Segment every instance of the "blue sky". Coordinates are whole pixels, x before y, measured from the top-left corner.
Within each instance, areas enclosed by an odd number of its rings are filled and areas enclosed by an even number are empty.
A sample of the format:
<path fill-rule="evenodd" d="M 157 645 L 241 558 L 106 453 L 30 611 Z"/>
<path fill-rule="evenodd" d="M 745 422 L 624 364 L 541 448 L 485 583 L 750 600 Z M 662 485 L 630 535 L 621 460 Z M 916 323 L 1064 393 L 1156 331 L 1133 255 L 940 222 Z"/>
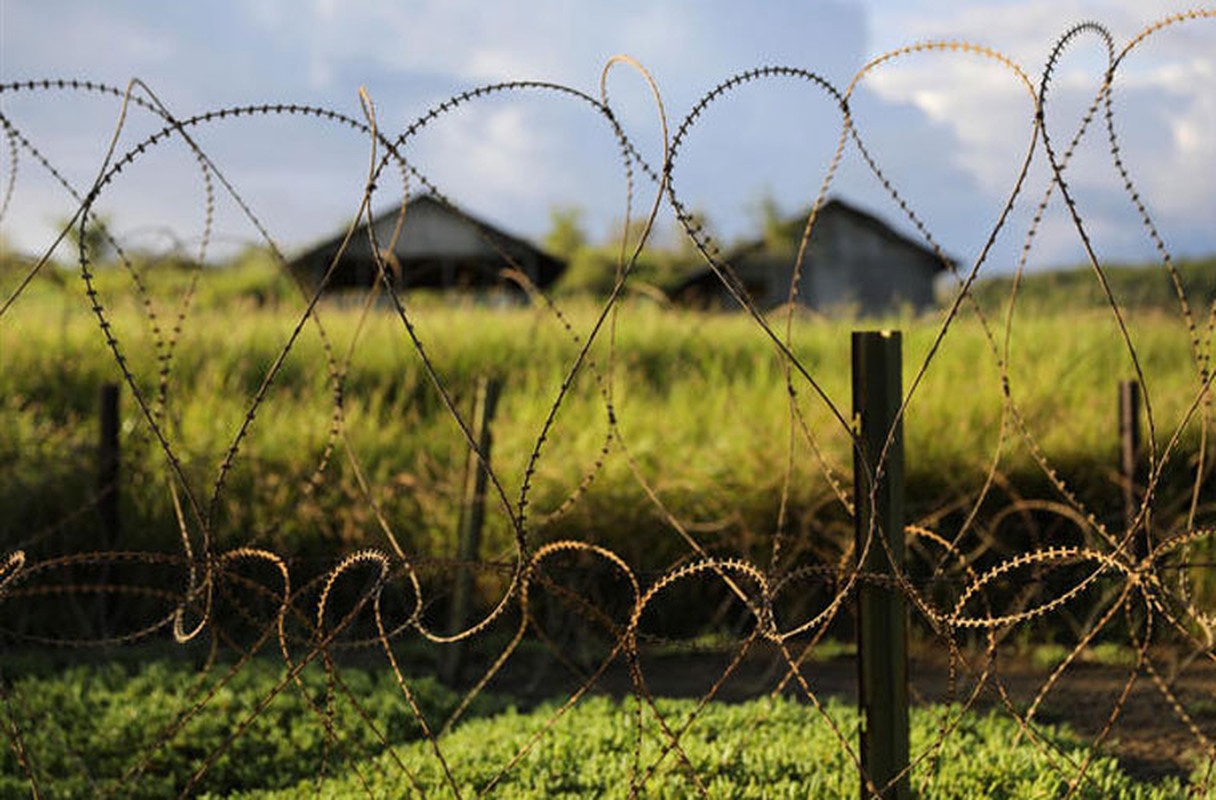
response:
<path fill-rule="evenodd" d="M 1148 23 L 1190 5 L 1134 0 L 812 0 L 745 3 L 710 0 L 590 2 L 431 0 L 219 0 L 185 3 L 0 0 L 0 82 L 76 76 L 121 86 L 137 76 L 179 117 L 245 103 L 308 103 L 359 116 L 358 87 L 367 87 L 383 131 L 397 134 L 434 104 L 462 90 L 506 80 L 552 80 L 595 95 L 603 65 L 614 53 L 630 54 L 653 72 L 673 130 L 700 96 L 736 72 L 765 64 L 810 69 L 842 88 L 870 58 L 895 47 L 925 40 L 963 40 L 997 49 L 1036 80 L 1053 43 L 1073 23 L 1092 18 L 1107 25 L 1120 47 Z M 1031 100 L 1012 72 L 974 55 L 953 53 L 902 58 L 871 72 L 854 95 L 855 120 L 868 147 L 946 251 L 965 262 L 974 258 L 1012 186 L 1031 134 Z M 626 196 L 620 161 L 607 126 L 584 106 L 552 93 L 527 92 L 481 100 L 444 116 L 410 144 L 406 156 L 455 201 L 521 235 L 541 237 L 554 206 L 578 206 L 591 233 L 603 237 L 624 214 Z M 1156 34 L 1124 62 L 1115 96 L 1116 123 L 1126 161 L 1166 241 L 1179 257 L 1216 251 L 1216 20 L 1199 20 Z M 789 80 L 749 85 L 710 107 L 686 140 L 673 174 L 683 202 L 706 213 L 714 229 L 727 241 L 754 231 L 758 200 L 767 193 L 791 213 L 815 198 L 839 131 L 839 115 L 821 90 Z M 327 235 L 356 211 L 368 169 L 367 137 L 309 118 L 241 118 L 199 128 L 197 139 L 281 246 L 290 252 Z M 97 205 L 125 241 L 146 246 L 197 239 L 204 219 L 204 191 L 187 149 L 173 142 L 142 156 L 106 189 Z M 0 93 L 0 112 L 76 187 L 88 188 L 97 172 L 119 115 L 117 101 L 84 93 Z M 1152 246 L 1123 192 L 1104 136 L 1091 134 L 1078 148 L 1070 178 L 1100 257 L 1111 262 L 1150 257 Z M 37 252 L 52 241 L 55 222 L 75 210 L 71 197 L 23 150 L 0 233 L 8 247 Z M 1105 58 L 1099 39 L 1087 36 L 1067 54 L 1057 75 L 1048 121 L 1055 139 L 1066 140 L 1098 85 Z M 655 107 L 640 76 L 624 69 L 612 72 L 609 88 L 617 115 L 648 158 L 658 162 L 661 145 Z M 832 192 L 897 221 L 899 211 L 856 155 L 848 150 Z M 1050 207 L 1031 261 L 1032 268 L 1080 262 L 1083 253 L 1061 205 Z M 1046 180 L 1041 157 L 1011 225 L 992 253 L 993 270 L 1012 265 Z M 215 232 L 221 244 L 256 241 L 257 233 L 230 198 L 219 198 Z M 122 152 L 159 126 L 147 114 L 132 112 L 118 146 Z M 647 205 L 654 186 L 638 184 L 636 204 Z M 385 181 L 376 205 L 392 204 L 391 182 Z"/>

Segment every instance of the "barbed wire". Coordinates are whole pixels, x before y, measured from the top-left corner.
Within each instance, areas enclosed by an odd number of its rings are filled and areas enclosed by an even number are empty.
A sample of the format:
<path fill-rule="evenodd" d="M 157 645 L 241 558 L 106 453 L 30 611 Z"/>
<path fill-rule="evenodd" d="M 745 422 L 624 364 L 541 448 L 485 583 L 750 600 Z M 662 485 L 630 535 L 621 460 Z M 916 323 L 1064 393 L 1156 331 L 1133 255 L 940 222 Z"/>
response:
<path fill-rule="evenodd" d="M 892 51 L 867 62 L 843 90 L 810 70 L 773 64 L 733 75 L 709 90 L 671 128 L 658 84 L 639 62 L 619 56 L 605 65 L 597 96 L 558 83 L 518 80 L 477 87 L 439 102 L 394 136 L 382 130 L 371 95 L 360 93 L 362 119 L 320 107 L 292 104 L 235 106 L 179 118 L 140 80 L 121 88 L 81 79 L 0 83 L 0 95 L 92 94 L 120 102 L 119 119 L 92 184 L 75 186 L 6 111 L 0 114 L 9 152 L 0 220 L 10 210 L 23 166 L 45 173 L 76 205 L 72 217 L 0 305 L 2 327 L 73 229 L 87 308 L 137 410 L 140 432 L 163 459 L 164 500 L 172 509 L 176 540 L 170 548 L 59 550 L 65 533 L 95 519 L 105 486 L 0 549 L 0 639 L 16 647 L 119 648 L 171 638 L 180 647 L 210 637 L 209 671 L 219 676 L 140 749 L 111 784 L 87 776 L 98 796 L 115 796 L 153 771 L 160 755 L 255 659 L 276 658 L 284 670 L 272 687 L 235 717 L 221 744 L 199 755 L 175 791 L 189 797 L 280 694 L 298 691 L 330 749 L 352 752 L 335 708 L 341 698 L 418 793 L 424 785 L 344 677 L 343 657 L 370 652 L 391 676 L 453 796 L 464 797 L 466 782 L 444 754 L 444 739 L 536 640 L 577 683 L 523 745 L 474 791 L 490 795 L 614 669 L 624 669 L 635 704 L 629 795 L 637 797 L 670 761 L 701 797 L 711 793 L 683 742 L 705 709 L 760 650 L 768 653 L 768 694 L 798 696 L 832 732 L 841 752 L 860 772 L 861 754 L 816 687 L 816 651 L 845 626 L 862 587 L 881 587 L 906 598 L 913 629 L 944 656 L 947 690 L 934 741 L 914 754 L 904 774 L 934 761 L 965 717 L 992 699 L 1066 782 L 1068 798 L 1093 788 L 1093 768 L 1144 680 L 1210 769 L 1216 762 L 1216 742 L 1181 698 L 1164 647 L 1187 662 L 1214 659 L 1216 617 L 1193 573 L 1211 569 L 1211 528 L 1199 523 L 1202 491 L 1213 468 L 1208 449 L 1216 302 L 1200 324 L 1172 255 L 1123 155 L 1112 96 L 1125 61 L 1139 45 L 1172 28 L 1216 16 L 1210 8 L 1169 16 L 1150 25 L 1120 48 L 1105 27 L 1092 21 L 1069 28 L 1056 43 L 1037 82 L 999 51 L 966 42 L 923 42 Z M 624 229 L 611 290 L 585 333 L 499 241 L 504 276 L 523 290 L 572 347 L 521 470 L 512 474 L 485 452 L 461 397 L 431 354 L 408 295 L 397 291 L 395 253 L 413 203 L 423 193 L 469 222 L 459 203 L 410 159 L 415 139 L 456 111 L 488 100 L 532 94 L 572 104 L 608 128 L 625 183 Z M 979 489 L 907 526 L 902 534 L 918 561 L 881 575 L 860 568 L 874 549 L 896 564 L 889 536 L 876 521 L 830 556 L 797 546 L 790 507 L 798 447 L 812 453 L 832 511 L 848 522 L 877 504 L 877 488 L 894 458 L 895 426 L 880 452 L 858 464 L 869 494 L 856 495 L 826 455 L 831 436 L 864 454 L 851 415 L 834 401 L 817 366 L 799 355 L 793 327 L 813 234 L 846 154 L 854 151 L 954 282 L 952 296 L 900 403 L 897 420 L 908 419 L 941 349 L 965 316 L 977 325 L 997 375 L 1001 417 Z M 171 142 L 188 148 L 203 187 L 203 224 L 195 260 L 206 261 L 220 198 L 234 202 L 284 272 L 289 263 L 266 225 L 200 143 L 199 131 L 275 116 L 333 125 L 366 142 L 367 172 L 357 211 L 316 283 L 293 278 L 301 309 L 247 401 L 207 489 L 200 484 L 175 434 L 173 377 L 202 273 L 194 271 L 175 309 L 159 309 L 151 286 L 97 210 L 127 170 Z M 705 526 L 682 518 L 641 463 L 623 423 L 616 391 L 622 302 L 665 203 L 698 254 L 781 364 L 788 415 L 788 450 L 774 462 L 781 475 L 777 518 L 767 534 L 767 558 L 724 552 Z M 1062 200 L 1145 402 L 1147 473 L 1129 524 L 1116 528 L 1060 472 L 1016 397 L 1012 350 L 1021 280 L 1053 197 Z M 894 62 L 919 56 L 986 60 L 1024 90 L 1032 131 L 1016 180 L 974 263 L 960 269 L 867 146 L 851 106 L 856 90 Z M 708 233 L 676 187 L 684 152 L 714 106 L 755 85 L 780 79 L 805 83 L 826 95 L 839 119 L 839 134 L 794 253 L 783 326 L 758 306 L 725 250 Z M 419 550 L 388 511 L 370 465 L 360 458 L 346 404 L 363 328 L 387 305 L 442 412 L 454 425 L 472 469 L 483 469 L 510 540 L 510 553 L 473 559 Z M 358 503 L 377 539 L 321 556 L 219 538 L 235 472 L 286 367 L 307 332 L 320 340 L 328 408 L 319 450 L 299 491 L 317 497 L 334 487 L 338 467 L 348 470 L 347 501 Z M 1170 280 L 1198 383 L 1174 429 L 1161 426 L 1125 308 L 1118 302 L 1067 177 L 1077 150 L 1101 127 L 1120 183 Z M 588 539 L 544 537 L 581 508 L 599 480 L 618 459 L 660 524 L 683 544 L 680 560 L 659 570 Z M 1062 749 L 1037 723 L 1046 704 L 1100 641 L 1125 644 L 1132 660 L 1115 683 L 1111 707 L 1080 759 Z M 536 477 L 550 462 L 559 417 L 584 379 L 603 410 L 607 432 L 571 490 L 538 512 Z M 427 718 L 400 650 L 413 641 L 448 649 L 479 643 L 487 651 L 481 671 L 443 721 Z M 1008 302 L 999 318 L 972 291 L 1038 161 L 1050 172 L 1023 240 Z M 85 240 L 88 227 L 97 225 L 131 283 L 153 352 L 154 379 L 140 375 Z M 658 704 L 647 657 L 655 653 L 713 652 L 729 656 L 686 717 L 672 718 Z M 1063 621 L 1077 628 L 1065 655 L 1023 702 L 999 663 L 1012 635 Z M 1098 37 L 1107 54 L 1096 92 L 1074 130 L 1057 128 L 1053 84 L 1061 59 L 1086 36 Z M 327 326 L 325 299 L 348 253 L 365 239 L 376 265 L 374 280 L 357 312 L 356 334 L 344 349 Z M 660 164 L 650 164 L 626 132 L 608 95 L 610 75 L 629 70 L 649 91 L 662 144 Z M 20 686 L 0 673 L 5 738 L 35 797 L 47 778 L 27 742 Z M 1049 497 L 1024 497 L 1000 468 L 1006 447 L 1023 446 L 1050 490 Z M 436 615 L 468 575 L 480 588 L 481 617 L 445 627 Z M 1166 471 L 1187 457 L 1192 480 L 1181 521 L 1164 513 Z M 399 211 L 385 241 L 373 211 L 390 168 L 400 176 Z M 683 609 L 680 592 L 691 592 L 714 625 L 675 631 L 666 609 Z M 148 114 L 158 128 L 124 151 L 118 146 L 133 114 Z M 124 602 L 122 617 L 93 628 L 97 615 L 81 604 L 100 597 Z M 1031 547 L 1005 548 L 996 532 L 1017 521 Z M 319 667 L 328 680 L 324 699 L 316 701 L 301 676 Z M 1050 540 L 1047 520 L 1069 525 L 1076 540 Z M 644 753 L 646 719 L 658 726 L 659 750 Z M 564 651 L 570 642 L 601 642 L 586 659 Z M 376 796 L 375 778 L 350 759 L 364 792 Z M 46 598 L 65 598 L 64 608 L 46 608 Z M 220 649 L 237 657 L 221 667 Z M 76 617 L 74 633 L 58 614 Z"/>

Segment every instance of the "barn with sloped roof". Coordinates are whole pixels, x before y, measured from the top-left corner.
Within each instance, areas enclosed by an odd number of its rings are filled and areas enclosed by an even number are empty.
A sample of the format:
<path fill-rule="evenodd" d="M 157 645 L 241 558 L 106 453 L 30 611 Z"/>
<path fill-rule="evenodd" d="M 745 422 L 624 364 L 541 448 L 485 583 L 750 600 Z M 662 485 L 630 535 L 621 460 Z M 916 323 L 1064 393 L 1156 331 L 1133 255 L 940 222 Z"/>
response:
<path fill-rule="evenodd" d="M 359 225 L 348 241 L 344 230 L 292 260 L 288 268 L 312 289 L 323 288 L 325 292 L 370 289 L 384 276 L 395 291 L 434 290 L 480 297 L 522 302 L 527 300 L 526 286 L 548 287 L 564 272 L 565 262 L 430 193 L 376 215 L 369 224 Z"/>
<path fill-rule="evenodd" d="M 819 209 L 797 279 L 795 302 L 823 313 L 851 313 L 863 316 L 879 316 L 907 309 L 922 312 L 934 307 L 936 301 L 935 282 L 951 262 L 935 251 L 897 231 L 876 216 L 841 200 L 831 199 Z M 746 294 L 759 309 L 766 310 L 788 302 L 794 280 L 797 252 L 806 222 L 806 215 L 783 222 L 777 234 L 738 247 L 722 259 L 736 279 L 735 289 Z M 668 293 L 676 304 L 701 309 L 741 309 L 725 282 L 709 267 L 696 271 Z"/>

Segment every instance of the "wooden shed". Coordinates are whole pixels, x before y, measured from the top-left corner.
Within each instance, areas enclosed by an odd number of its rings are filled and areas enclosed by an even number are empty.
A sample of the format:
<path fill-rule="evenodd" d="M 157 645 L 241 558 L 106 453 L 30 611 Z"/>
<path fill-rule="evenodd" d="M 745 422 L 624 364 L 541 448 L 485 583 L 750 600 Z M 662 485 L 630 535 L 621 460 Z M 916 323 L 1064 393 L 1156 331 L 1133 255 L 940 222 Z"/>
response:
<path fill-rule="evenodd" d="M 518 276 L 524 276 L 537 287 L 546 288 L 562 274 L 566 263 L 429 193 L 409 200 L 402 222 L 400 205 L 375 216 L 369 225 L 395 291 L 426 289 L 456 292 L 501 300 L 524 302 L 528 298 Z M 359 227 L 343 251 L 344 230 L 292 260 L 288 267 L 309 286 L 317 287 L 337 256 L 337 265 L 325 286 L 328 292 L 372 287 L 380 274 L 366 224 Z M 399 221 L 402 226 L 394 239 Z"/>
<path fill-rule="evenodd" d="M 948 266 L 933 250 L 898 232 L 877 217 L 839 199 L 827 200 L 818 213 L 800 275 L 797 296 L 798 303 L 823 313 L 842 312 L 866 316 L 877 316 L 908 308 L 922 312 L 935 306 L 935 279 Z M 733 251 L 724 258 L 738 277 L 741 287 L 761 310 L 772 308 L 788 301 L 798 247 L 807 218 L 803 216 L 783 223 L 777 236 L 752 242 Z M 707 267 L 692 274 L 669 293 L 676 304 L 703 309 L 737 309 L 741 308 L 715 273 Z"/>

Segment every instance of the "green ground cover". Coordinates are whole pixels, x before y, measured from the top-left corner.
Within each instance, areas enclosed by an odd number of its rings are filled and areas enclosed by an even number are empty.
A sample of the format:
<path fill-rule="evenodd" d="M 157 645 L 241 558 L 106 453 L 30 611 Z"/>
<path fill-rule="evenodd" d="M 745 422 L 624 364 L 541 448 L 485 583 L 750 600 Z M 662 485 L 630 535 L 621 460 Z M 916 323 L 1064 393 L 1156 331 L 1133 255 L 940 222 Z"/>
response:
<path fill-rule="evenodd" d="M 491 796 L 509 798 L 631 797 L 636 782 L 643 797 L 678 798 L 698 795 L 696 780 L 713 798 L 856 798 L 860 782 L 853 758 L 840 743 L 838 732 L 855 742 L 857 719 L 854 709 L 829 701 L 821 715 L 791 701 L 763 700 L 736 705 L 709 704 L 678 740 L 688 762 L 681 764 L 674 753 L 664 753 L 668 742 L 650 708 L 645 709 L 639 761 L 633 760 L 638 734 L 635 705 L 595 697 L 574 709 L 547 731 L 516 767 L 500 775 L 503 765 L 552 719 L 553 708 L 542 708 L 529 714 L 510 713 L 467 723 L 444 741 L 443 751 L 460 794 L 470 796 L 495 781 Z M 1034 743 L 1010 719 L 997 713 L 957 716 L 957 709 L 927 708 L 912 711 L 911 749 L 922 752 L 938 740 L 944 720 L 954 725 L 947 739 L 911 772 L 913 797 L 947 800 L 1051 798 L 1063 796 L 1086 752 L 1077 739 L 1061 728 L 1039 729 Z M 403 775 L 392 776 L 389 756 L 364 766 L 367 775 L 386 776 L 372 781 L 373 791 L 385 786 L 390 794 L 404 796 L 419 789 L 428 796 L 449 796 L 450 785 L 432 754 L 420 742 L 402 749 L 400 756 L 414 773 L 415 784 Z M 1156 785 L 1141 784 L 1128 777 L 1112 758 L 1100 757 L 1091 765 L 1076 798 L 1178 798 L 1187 796 L 1190 788 L 1172 780 Z M 694 701 L 659 700 L 655 706 L 670 728 L 678 731 L 694 711 Z M 324 797 L 363 797 L 363 788 L 352 774 L 320 784 Z M 253 798 L 287 797 L 312 788 L 312 782 L 302 782 L 292 789 L 236 795 Z"/>
<path fill-rule="evenodd" d="M 118 660 L 5 678 L 3 705 L 7 745 L 15 744 L 15 729 L 41 798 L 172 798 L 192 784 L 191 796 L 209 792 L 229 793 L 236 787 L 286 788 L 308 776 L 347 771 L 351 763 L 381 753 L 387 744 L 397 745 L 421 737 L 422 730 L 389 670 L 344 669 L 335 684 L 316 664 L 301 670 L 297 684 L 284 667 L 259 660 L 242 665 L 221 664 L 204 673 L 182 662 L 157 660 L 135 666 Z M 410 682 L 416 702 L 426 719 L 441 720 L 456 708 L 461 696 L 428 678 Z M 0 798 L 30 797 L 31 781 L 11 745 L 0 751 Z M 502 700 L 475 701 L 471 715 L 504 708 Z"/>
<path fill-rule="evenodd" d="M 758 700 L 737 704 L 710 703 L 694 715 L 694 701 L 658 699 L 656 707 L 641 705 L 641 744 L 637 701 L 591 697 L 555 720 L 556 706 L 545 705 L 526 712 L 504 707 L 502 699 L 484 698 L 439 744 L 451 781 L 387 669 L 340 668 L 334 682 L 315 663 L 302 671 L 300 685 L 290 681 L 284 666 L 256 660 L 233 672 L 223 663 L 202 674 L 180 663 L 155 660 L 137 667 L 115 664 L 13 674 L 15 663 L 6 662 L 3 709 L 6 730 L 17 729 L 41 797 L 168 797 L 190 786 L 192 796 L 244 798 L 453 796 L 452 782 L 468 797 L 494 783 L 492 797 L 624 797 L 645 777 L 643 797 L 686 797 L 696 794 L 691 772 L 712 797 L 856 797 L 858 781 L 853 759 L 840 740 L 856 741 L 856 710 L 831 700 L 821 712 L 789 700 Z M 960 714 L 955 707 L 914 708 L 912 719 L 912 751 L 932 753 L 918 762 L 910 778 L 917 798 L 1051 798 L 1060 797 L 1087 757 L 1084 743 L 1063 727 L 1036 725 L 1030 736 L 1002 711 Z M 1111 757 L 1099 755 L 1089 766 L 1077 798 L 1170 798 L 1191 796 L 1177 779 L 1147 785 L 1130 778 Z M 459 698 L 428 680 L 409 681 L 427 722 L 437 729 Z M 0 751 L 0 797 L 28 797 L 31 785 L 11 746 Z M 670 730 L 679 730 L 684 761 L 669 749 L 656 710 Z M 929 752 L 946 725 L 950 733 Z"/>

